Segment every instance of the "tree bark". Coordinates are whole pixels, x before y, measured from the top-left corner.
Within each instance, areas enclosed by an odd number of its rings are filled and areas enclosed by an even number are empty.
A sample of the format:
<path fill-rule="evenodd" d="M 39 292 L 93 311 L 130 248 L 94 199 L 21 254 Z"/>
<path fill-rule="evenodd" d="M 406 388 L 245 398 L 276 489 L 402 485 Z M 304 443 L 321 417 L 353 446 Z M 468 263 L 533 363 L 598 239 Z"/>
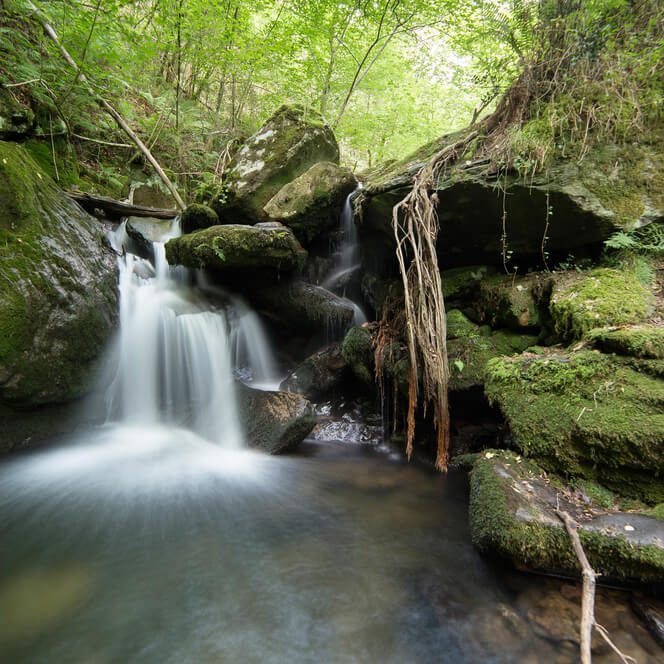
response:
<path fill-rule="evenodd" d="M 148 149 L 111 104 L 94 91 L 90 83 L 71 56 L 61 43 L 56 33 L 40 9 L 30 0 L 27 5 L 33 10 L 48 37 L 57 45 L 64 59 L 77 74 L 80 81 L 85 83 L 89 92 L 100 106 L 111 116 L 122 130 L 128 135 L 151 164 L 174 198 L 179 208 L 183 210 L 186 206 L 175 187 L 160 165 Z"/>

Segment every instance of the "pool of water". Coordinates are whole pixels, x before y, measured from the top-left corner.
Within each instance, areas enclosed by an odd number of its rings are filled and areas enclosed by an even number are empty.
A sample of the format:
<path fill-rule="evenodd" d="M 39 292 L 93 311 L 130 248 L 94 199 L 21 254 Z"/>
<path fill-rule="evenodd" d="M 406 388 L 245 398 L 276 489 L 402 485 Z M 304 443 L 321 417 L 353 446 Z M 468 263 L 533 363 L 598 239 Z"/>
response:
<path fill-rule="evenodd" d="M 17 457 L 0 466 L 0 662 L 132 663 L 305 662 L 575 662 L 576 646 L 542 632 L 530 618 L 532 607 L 547 591 L 549 580 L 517 575 L 483 559 L 471 545 L 467 523 L 467 479 L 453 470 L 446 477 L 366 447 L 309 442 L 297 456 L 275 458 L 244 451 L 225 452 L 184 430 L 117 427 L 97 430 L 58 447 Z M 656 651 L 641 633 L 642 646 Z M 533 594 L 533 601 L 524 603 L 524 592 Z"/>

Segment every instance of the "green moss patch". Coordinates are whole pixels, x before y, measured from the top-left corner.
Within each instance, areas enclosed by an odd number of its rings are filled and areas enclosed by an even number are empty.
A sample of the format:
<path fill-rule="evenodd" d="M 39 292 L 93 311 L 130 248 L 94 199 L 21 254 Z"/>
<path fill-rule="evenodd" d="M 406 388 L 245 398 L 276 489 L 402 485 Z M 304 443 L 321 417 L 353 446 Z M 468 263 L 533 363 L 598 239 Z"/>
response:
<path fill-rule="evenodd" d="M 557 334 L 569 341 L 582 338 L 595 328 L 610 326 L 638 324 L 648 317 L 652 307 L 652 295 L 638 280 L 633 273 L 607 268 L 598 268 L 587 272 L 566 274 L 558 277 L 553 288 L 550 305 L 550 312 Z"/>
<path fill-rule="evenodd" d="M 563 474 L 595 479 L 624 495 L 656 502 L 664 499 L 664 483 L 660 480 L 664 469 L 664 450 L 660 442 L 664 439 L 664 382 L 634 369 L 626 362 L 590 350 L 573 353 L 552 352 L 542 355 L 527 354 L 521 357 L 492 359 L 487 365 L 485 390 L 489 400 L 498 405 L 510 426 L 516 444 L 526 456 L 534 458 L 547 469 Z"/>
<path fill-rule="evenodd" d="M 356 377 L 360 379 L 364 384 L 369 385 L 373 384 L 374 378 L 374 358 L 373 339 L 370 331 L 365 328 L 354 326 L 346 334 L 343 341 L 341 350 L 343 358 L 346 362 Z"/>
<path fill-rule="evenodd" d="M 638 358 L 653 359 L 664 359 L 664 327 L 653 325 L 642 325 L 617 328 L 603 328 L 592 330 L 588 336 L 595 346 L 606 352 L 610 352 Z"/>

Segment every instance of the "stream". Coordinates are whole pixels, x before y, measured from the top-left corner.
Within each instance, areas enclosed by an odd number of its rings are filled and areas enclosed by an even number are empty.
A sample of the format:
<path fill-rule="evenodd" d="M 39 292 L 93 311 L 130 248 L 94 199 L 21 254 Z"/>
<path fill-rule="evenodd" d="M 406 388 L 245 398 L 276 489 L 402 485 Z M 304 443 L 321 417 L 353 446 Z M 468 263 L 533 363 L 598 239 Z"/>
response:
<path fill-rule="evenodd" d="M 309 439 L 292 456 L 272 457 L 244 449 L 232 387 L 237 374 L 260 387 L 273 382 L 274 370 L 265 349 L 255 350 L 258 322 L 242 302 L 231 300 L 229 307 L 212 309 L 163 262 L 163 245 L 155 244 L 155 268 L 130 253 L 120 259 L 121 331 L 115 373 L 107 393 L 107 423 L 53 442 L 48 448 L 14 456 L 0 468 L 0 661 L 10 663 L 87 663 L 326 662 L 576 662 L 577 646 L 554 628 L 564 617 L 554 603 L 541 612 L 542 597 L 557 596 L 563 582 L 520 575 L 482 557 L 471 545 L 467 522 L 467 480 L 463 472 L 440 475 L 420 463 L 408 463 L 381 444 Z M 649 636 L 624 610 L 624 601 L 607 595 L 613 628 L 637 640 L 646 661 L 655 661 L 657 650 Z M 596 662 L 617 661 L 601 651 Z M 546 616 L 553 614 L 553 628 L 546 628 Z"/>

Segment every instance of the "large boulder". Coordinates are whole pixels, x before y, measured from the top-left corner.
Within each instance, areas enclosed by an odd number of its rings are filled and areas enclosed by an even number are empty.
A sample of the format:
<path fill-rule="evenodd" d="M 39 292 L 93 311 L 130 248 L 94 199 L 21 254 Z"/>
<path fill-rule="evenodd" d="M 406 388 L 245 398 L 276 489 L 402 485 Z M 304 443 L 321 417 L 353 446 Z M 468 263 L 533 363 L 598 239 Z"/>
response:
<path fill-rule="evenodd" d="M 622 145 L 595 145 L 580 163 L 561 157 L 556 157 L 546 170 L 532 177 L 523 178 L 515 174 L 496 174 L 488 162 L 463 159 L 440 179 L 437 185 L 441 231 L 439 235 L 438 252 L 443 263 L 460 265 L 483 261 L 499 265 L 502 256 L 522 268 L 529 263 L 540 261 L 550 253 L 562 258 L 583 248 L 599 245 L 617 231 L 638 227 L 664 218 L 664 191 L 661 186 L 664 169 L 664 151 L 660 145 L 630 143 Z M 400 162 L 389 164 L 369 175 L 361 195 L 362 229 L 366 242 L 393 246 L 392 209 L 409 191 L 414 175 L 441 148 L 460 137 L 443 137 Z"/>
<path fill-rule="evenodd" d="M 498 406 L 509 426 L 516 446 L 525 456 L 533 458 L 547 470 L 562 474 L 594 479 L 623 495 L 655 503 L 664 502 L 664 445 L 664 385 L 661 360 L 640 360 L 604 355 L 596 351 L 566 352 L 550 349 L 540 354 L 527 353 L 513 358 L 500 358 L 489 361 L 485 374 L 485 390 L 489 399 Z"/>
<path fill-rule="evenodd" d="M 580 571 L 569 537 L 556 513 L 556 508 L 565 511 L 579 523 L 579 537 L 591 565 L 597 573 L 614 578 L 653 582 L 664 582 L 664 521 L 642 514 L 620 512 L 597 503 L 589 492 L 567 490 L 562 479 L 549 476 L 540 467 L 512 453 L 500 451 L 487 451 L 475 462 L 470 477 L 471 484 L 469 512 L 472 541 L 482 551 L 500 555 L 520 567 L 527 567 L 554 573 L 578 575 Z"/>
<path fill-rule="evenodd" d="M 3 249 L 0 259 L 0 401 L 13 407 L 28 408 L 40 405 L 66 402 L 82 395 L 88 387 L 95 361 L 103 351 L 117 317 L 116 263 L 114 255 L 103 245 L 103 229 L 99 223 L 63 194 L 20 145 L 0 142 L 0 243 Z"/>
<path fill-rule="evenodd" d="M 277 322 L 284 330 L 299 336 L 306 336 L 321 334 L 331 338 L 342 333 L 352 325 L 354 314 L 353 306 L 345 299 L 321 287 L 297 280 L 286 282 L 273 282 L 254 287 L 248 295 L 254 305 L 265 313 L 267 317 Z"/>
<path fill-rule="evenodd" d="M 301 175 L 316 163 L 323 161 L 339 163 L 339 149 L 332 130 L 324 124 L 321 116 L 314 111 L 300 106 L 282 106 L 257 132 L 247 140 L 234 156 L 229 166 L 226 182 L 226 199 L 222 206 L 223 211 L 216 210 L 221 217 L 251 223 L 267 219 L 263 209 L 270 199 L 286 184 Z"/>
<path fill-rule="evenodd" d="M 272 219 L 288 225 L 294 232 L 297 237 L 305 246 L 322 235 L 338 227 L 340 214 L 346 198 L 357 188 L 357 180 L 351 171 L 330 162 L 319 162 L 292 181 L 281 188 L 275 196 L 271 198 L 264 207 L 265 213 Z"/>
<path fill-rule="evenodd" d="M 348 367 L 342 354 L 340 342 L 328 345 L 307 358 L 301 363 L 296 368 L 280 385 L 280 389 L 290 392 L 298 392 L 303 394 L 307 397 L 315 399 L 327 394 L 342 383 L 348 371 Z"/>
<path fill-rule="evenodd" d="M 236 224 L 214 226 L 169 240 L 166 245 L 166 256 L 169 263 L 198 269 L 205 268 L 224 273 L 246 272 L 260 270 L 267 270 L 273 272 L 291 272 L 302 267 L 307 255 L 289 228 L 273 222 L 253 226 Z"/>
<path fill-rule="evenodd" d="M 250 388 L 240 383 L 238 387 L 238 395 L 241 421 L 250 446 L 272 454 L 276 454 L 294 449 L 312 430 L 317 420 L 311 404 L 301 394 L 273 391 L 264 391 Z"/>

